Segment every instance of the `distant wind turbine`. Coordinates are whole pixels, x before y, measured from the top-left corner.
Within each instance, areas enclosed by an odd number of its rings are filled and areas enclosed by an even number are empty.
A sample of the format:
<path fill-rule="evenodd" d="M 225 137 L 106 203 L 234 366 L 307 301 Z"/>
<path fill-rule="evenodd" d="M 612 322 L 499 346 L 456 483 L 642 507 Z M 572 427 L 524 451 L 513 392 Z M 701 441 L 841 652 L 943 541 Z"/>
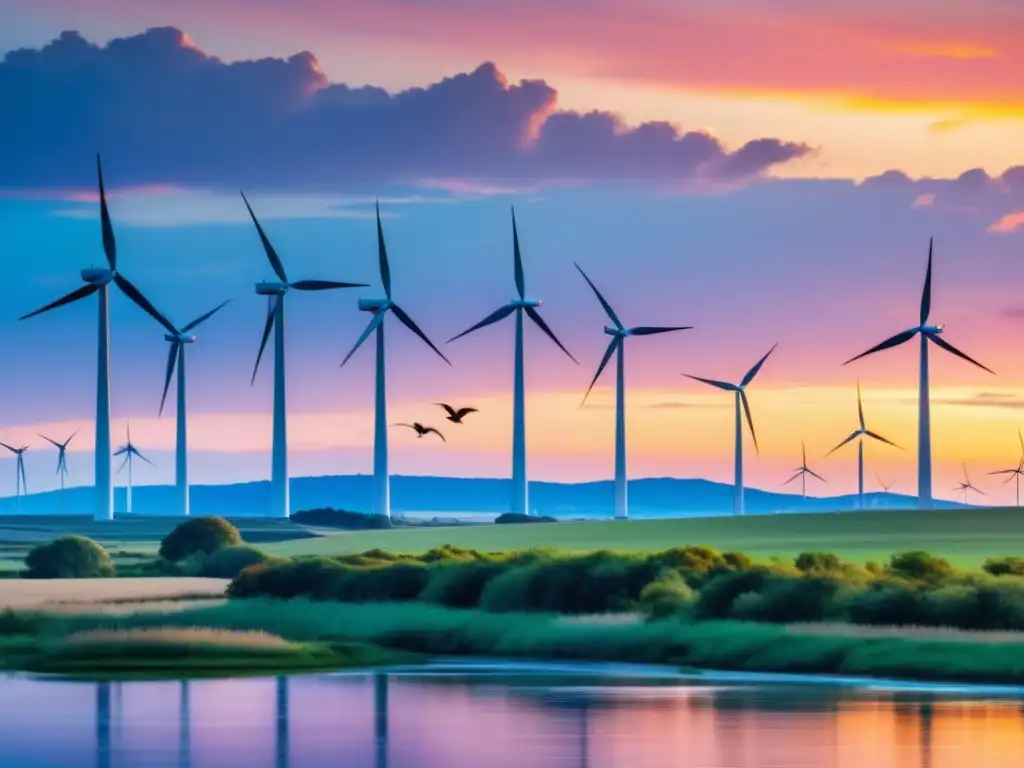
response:
<path fill-rule="evenodd" d="M 25 472 L 23 455 L 28 450 L 29 446 L 23 446 L 19 448 L 0 442 L 0 445 L 16 455 L 16 499 L 17 511 L 20 511 L 22 495 L 27 495 L 27 482 Z"/>
<path fill-rule="evenodd" d="M 806 499 L 806 477 L 809 475 L 823 482 L 827 482 L 824 478 L 809 468 L 807 464 L 806 455 L 805 444 L 801 441 L 802 461 L 800 467 L 794 469 L 795 474 L 786 481 L 784 485 L 788 484 L 799 478 L 801 479 L 801 498 Z"/>
<path fill-rule="evenodd" d="M 110 427 L 108 286 L 113 283 L 130 299 L 152 317 L 163 324 L 167 321 L 126 277 L 118 272 L 115 239 L 106 201 L 100 158 L 97 154 L 97 170 L 103 247 L 107 262 L 107 267 L 82 269 L 81 274 L 84 285 L 59 299 L 18 319 L 23 320 L 98 293 L 99 315 L 95 452 L 95 483 L 96 497 L 94 514 L 95 520 L 113 520 L 113 488 L 110 455 L 111 444 Z"/>
<path fill-rule="evenodd" d="M 767 359 L 777 346 L 777 342 L 745 375 L 738 385 L 726 382 L 703 378 L 687 374 L 682 375 L 723 390 L 735 393 L 735 454 L 734 469 L 735 475 L 734 498 L 734 515 L 744 515 L 743 454 L 743 432 L 742 425 L 744 412 L 756 451 L 759 455 L 759 449 L 750 409 L 746 394 L 746 387 L 752 382 Z"/>
<path fill-rule="evenodd" d="M 956 498 L 960 498 L 962 493 L 964 504 L 967 504 L 968 490 L 972 490 L 982 495 L 987 495 L 971 483 L 967 470 L 965 461 L 963 467 L 965 480 L 959 483 L 954 489 L 957 493 Z"/>
<path fill-rule="evenodd" d="M 268 297 L 268 312 L 252 378 L 253 383 L 271 331 L 275 330 L 274 353 L 274 374 L 271 493 L 270 517 L 289 517 L 290 513 L 287 461 L 287 443 L 285 369 L 285 316 L 284 311 L 285 295 L 292 289 L 300 291 L 315 291 L 366 286 L 366 284 L 320 280 L 309 280 L 289 281 L 282 262 L 255 215 L 243 192 L 243 200 L 255 226 L 267 258 L 278 281 L 266 281 L 255 284 L 255 293 Z"/>
<path fill-rule="evenodd" d="M 999 475 L 1004 474 L 1008 475 L 1003 484 L 1007 483 L 1013 478 L 1016 482 L 1016 506 L 1020 507 L 1020 479 L 1024 472 L 1024 439 L 1019 428 L 1018 433 L 1019 441 L 1021 445 L 1021 457 L 1016 467 L 1014 468 L 996 471 L 987 473 L 990 475 Z"/>
<path fill-rule="evenodd" d="M 628 518 L 626 455 L 624 344 L 628 336 L 647 336 L 691 329 L 693 327 L 665 327 L 641 326 L 630 328 L 624 327 L 613 309 L 579 265 L 574 263 L 577 269 L 591 288 L 614 327 L 605 326 L 604 333 L 612 337 L 597 370 L 583 399 L 584 403 L 613 355 L 617 357 L 616 396 L 615 472 L 614 516 L 618 519 Z"/>
<path fill-rule="evenodd" d="M 77 433 L 77 430 L 62 443 L 41 434 L 38 435 L 58 449 L 58 459 L 56 473 L 60 479 L 60 504 L 61 512 L 63 515 L 64 509 L 65 483 L 68 470 L 66 460 L 66 453 L 68 446 Z"/>
<path fill-rule="evenodd" d="M 113 453 L 114 457 L 123 455 L 125 459 L 117 471 L 119 473 L 127 467 L 128 471 L 128 478 L 126 492 L 126 514 L 132 514 L 132 506 L 133 476 L 132 470 L 133 457 L 136 457 L 152 466 L 156 466 L 154 463 L 140 453 L 131 440 L 130 427 L 129 421 L 126 428 L 127 443 L 118 449 Z"/>
<path fill-rule="evenodd" d="M 887 484 L 876 474 L 876 478 L 883 492 L 883 506 L 887 507 L 888 503 L 887 499 L 890 494 L 890 490 L 894 485 L 896 481 L 895 480 L 891 481 Z"/>
<path fill-rule="evenodd" d="M 920 334 L 919 414 L 918 457 L 918 507 L 929 508 L 933 505 L 932 487 L 929 376 L 928 359 L 928 341 L 948 352 L 961 358 L 990 373 L 994 372 L 956 348 L 941 337 L 945 327 L 941 325 L 928 325 L 931 303 L 933 239 L 930 239 L 927 270 L 922 294 L 919 321 L 918 325 L 893 336 L 868 350 L 846 361 L 844 365 L 876 352 L 898 346 Z"/>
<path fill-rule="evenodd" d="M 357 350 L 372 334 L 376 334 L 375 412 L 374 445 L 374 471 L 373 514 L 390 517 L 390 497 L 388 459 L 385 341 L 385 317 L 390 312 L 447 363 L 451 365 L 449 361 L 404 310 L 392 300 L 391 274 L 380 217 L 378 203 L 376 207 L 376 220 L 379 267 L 385 298 L 358 299 L 359 310 L 371 313 L 371 319 L 360 337 L 341 363 L 343 367 Z"/>
<path fill-rule="evenodd" d="M 868 437 L 900 449 L 897 445 L 881 435 L 866 428 L 863 410 L 860 385 L 858 379 L 857 386 L 857 398 L 859 427 L 847 438 L 826 454 L 827 457 L 845 445 L 858 439 L 858 508 L 864 509 L 864 475 L 863 438 Z"/>
<path fill-rule="evenodd" d="M 495 311 L 473 326 L 449 340 L 449 343 L 487 326 L 496 323 L 514 313 L 515 319 L 513 445 L 512 488 L 510 510 L 514 513 L 530 515 L 526 461 L 524 364 L 523 313 L 564 352 L 575 363 L 579 363 L 561 342 L 540 315 L 538 309 L 543 303 L 539 300 L 526 298 L 525 280 L 514 209 L 512 213 L 514 277 L 518 297 Z"/>
<path fill-rule="evenodd" d="M 172 378 L 177 367 L 176 442 L 175 480 L 178 514 L 189 517 L 190 509 L 187 454 L 186 387 L 185 346 L 194 343 L 197 338 L 189 333 L 230 302 L 226 301 L 179 329 L 169 323 L 165 327 L 167 331 L 164 337 L 170 344 L 166 370 L 165 382 L 159 412 L 162 416 Z"/>

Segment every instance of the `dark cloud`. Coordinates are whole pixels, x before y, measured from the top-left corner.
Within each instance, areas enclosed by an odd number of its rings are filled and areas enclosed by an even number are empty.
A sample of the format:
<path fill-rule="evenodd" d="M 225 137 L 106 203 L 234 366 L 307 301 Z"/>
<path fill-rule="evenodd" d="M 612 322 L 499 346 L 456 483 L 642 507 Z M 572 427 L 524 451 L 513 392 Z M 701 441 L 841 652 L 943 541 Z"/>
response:
<path fill-rule="evenodd" d="M 179 29 L 159 28 L 98 47 L 68 31 L 42 49 L 11 51 L 0 64 L 0 101 L 6 118 L 0 121 L 0 163 L 5 187 L 81 185 L 92 154 L 99 149 L 106 156 L 111 178 L 121 183 L 168 182 L 205 185 L 382 183 L 442 179 L 513 182 L 615 180 L 736 182 L 762 174 L 767 168 L 808 153 L 807 146 L 762 137 L 730 152 L 713 137 L 699 132 L 682 133 L 667 123 L 651 122 L 626 130 L 610 112 L 556 112 L 556 92 L 542 80 L 509 84 L 492 63 L 434 84 L 391 94 L 378 88 L 329 84 L 311 53 L 303 52 L 288 58 L 225 63 L 197 49 Z"/>

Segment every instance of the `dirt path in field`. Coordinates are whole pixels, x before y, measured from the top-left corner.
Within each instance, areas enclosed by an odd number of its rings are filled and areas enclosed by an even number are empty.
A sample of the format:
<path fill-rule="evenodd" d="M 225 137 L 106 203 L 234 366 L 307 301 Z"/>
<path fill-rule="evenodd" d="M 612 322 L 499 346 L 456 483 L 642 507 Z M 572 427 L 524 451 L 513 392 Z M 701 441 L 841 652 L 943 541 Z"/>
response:
<path fill-rule="evenodd" d="M 0 609 L 41 610 L 60 612 L 91 612 L 128 613 L 140 610 L 178 610 L 196 603 L 207 605 L 223 599 L 228 580 L 205 578 L 112 578 L 108 579 L 58 579 L 48 580 L 0 579 Z"/>

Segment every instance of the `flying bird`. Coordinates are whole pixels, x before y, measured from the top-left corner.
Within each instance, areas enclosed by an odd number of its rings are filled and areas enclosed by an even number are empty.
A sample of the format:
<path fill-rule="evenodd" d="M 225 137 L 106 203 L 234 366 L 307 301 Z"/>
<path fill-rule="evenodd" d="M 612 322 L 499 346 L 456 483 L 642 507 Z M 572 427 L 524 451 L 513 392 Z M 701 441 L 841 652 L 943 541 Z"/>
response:
<path fill-rule="evenodd" d="M 437 434 L 443 442 L 447 442 L 441 432 L 434 428 L 425 426 L 417 421 L 411 424 L 405 423 L 397 423 L 392 426 L 401 426 L 410 428 L 416 431 L 418 438 L 421 438 L 428 434 L 432 433 Z"/>
<path fill-rule="evenodd" d="M 466 416 L 471 413 L 478 412 L 478 409 L 470 407 L 461 408 L 456 410 L 450 405 L 443 403 L 435 403 L 444 409 L 448 413 L 447 420 L 457 424 L 461 424 Z"/>

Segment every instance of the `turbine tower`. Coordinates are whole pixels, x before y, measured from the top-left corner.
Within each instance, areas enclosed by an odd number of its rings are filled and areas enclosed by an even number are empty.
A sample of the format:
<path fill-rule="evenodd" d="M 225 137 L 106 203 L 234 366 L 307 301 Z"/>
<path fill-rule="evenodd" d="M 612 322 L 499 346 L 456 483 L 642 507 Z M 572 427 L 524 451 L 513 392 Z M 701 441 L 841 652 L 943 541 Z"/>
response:
<path fill-rule="evenodd" d="M 744 512 L 743 456 L 743 432 L 742 425 L 744 412 L 756 452 L 760 454 L 749 405 L 746 395 L 746 387 L 752 382 L 767 359 L 777 346 L 777 342 L 746 374 L 738 385 L 726 382 L 684 374 L 684 376 L 723 390 L 735 393 L 735 447 L 734 470 L 735 475 L 734 498 L 734 515 L 742 516 Z"/>
<path fill-rule="evenodd" d="M 271 490 L 270 516 L 288 518 L 290 513 L 287 461 L 286 402 L 285 377 L 285 323 L 284 303 L 286 294 L 292 289 L 300 291 L 315 291 L 366 286 L 364 284 L 319 280 L 301 280 L 290 283 L 281 260 L 270 242 L 243 193 L 243 200 L 255 226 L 265 253 L 277 280 L 257 283 L 254 292 L 268 297 L 268 312 L 251 382 L 255 381 L 261 359 L 272 329 L 275 333 L 274 348 L 273 421 Z"/>
<path fill-rule="evenodd" d="M 183 516 L 189 516 L 190 510 L 187 456 L 186 386 L 185 345 L 195 343 L 196 337 L 189 333 L 208 319 L 226 305 L 226 301 L 179 329 L 168 323 L 164 339 L 170 343 L 164 387 L 159 412 L 162 416 L 171 380 L 177 368 L 176 446 L 175 479 L 178 512 Z"/>
<path fill-rule="evenodd" d="M 90 267 L 81 271 L 81 277 L 85 284 L 59 299 L 18 319 L 23 320 L 98 293 L 99 319 L 96 406 L 95 465 L 95 501 L 94 516 L 96 520 L 113 520 L 113 490 L 110 455 L 111 446 L 110 429 L 109 356 L 109 286 L 112 282 L 137 305 L 152 317 L 163 324 L 166 320 L 128 279 L 118 272 L 115 238 L 106 201 L 100 158 L 97 154 L 97 170 L 103 247 L 107 263 L 106 267 Z"/>
<path fill-rule="evenodd" d="M 539 314 L 538 309 L 543 303 L 539 300 L 526 298 L 524 273 L 515 216 L 513 207 L 512 213 L 514 276 L 518 297 L 495 311 L 473 326 L 449 340 L 450 342 L 467 335 L 479 329 L 495 323 L 515 313 L 514 391 L 512 488 L 510 510 L 514 513 L 529 515 L 528 482 L 526 464 L 525 408 L 523 317 L 524 313 L 575 363 L 579 363 L 561 342 Z"/>
<path fill-rule="evenodd" d="M 901 448 L 886 438 L 866 428 L 863 410 L 860 385 L 857 381 L 857 396 L 859 427 L 847 438 L 826 454 L 826 458 L 843 446 L 858 439 L 858 509 L 864 509 L 864 462 L 863 451 L 864 437 L 869 437 L 897 448 Z"/>
<path fill-rule="evenodd" d="M 118 475 L 126 466 L 128 470 L 128 481 L 126 491 L 126 514 L 132 514 L 132 503 L 133 475 L 132 471 L 133 457 L 136 457 L 154 467 L 157 466 L 151 461 L 140 453 L 131 441 L 130 430 L 130 423 L 129 421 L 126 428 L 127 436 L 127 441 L 125 445 L 117 449 L 113 455 L 118 456 L 124 455 L 125 458 L 118 470 Z"/>
<path fill-rule="evenodd" d="M 990 475 L 997 475 L 1006 474 L 1008 476 L 1004 483 L 1008 483 L 1013 478 L 1016 482 L 1016 506 L 1020 507 L 1020 478 L 1024 473 L 1024 439 L 1019 428 L 1018 433 L 1019 441 L 1021 445 L 1021 457 L 1016 467 L 1014 468 L 996 471 L 987 473 Z"/>
<path fill-rule="evenodd" d="M 964 461 L 963 466 L 965 480 L 959 483 L 954 489 L 957 493 L 955 498 L 959 498 L 962 494 L 965 506 L 967 503 L 967 494 L 968 490 L 972 490 L 982 495 L 986 495 L 984 492 L 972 485 L 971 481 L 970 481 L 965 462 Z"/>
<path fill-rule="evenodd" d="M 628 518 L 626 455 L 624 343 L 628 336 L 646 336 L 691 329 L 693 327 L 665 327 L 643 326 L 625 328 L 612 308 L 580 266 L 574 262 L 575 266 L 593 291 L 614 327 L 604 326 L 604 333 L 612 337 L 603 357 L 583 399 L 584 403 L 613 355 L 616 355 L 617 370 L 616 383 L 615 481 L 614 514 L 616 519 Z"/>
<path fill-rule="evenodd" d="M 801 495 L 802 501 L 806 499 L 806 477 L 809 475 L 823 482 L 827 482 L 824 478 L 809 468 L 807 464 L 806 455 L 805 444 L 801 441 L 802 461 L 800 467 L 794 469 L 795 474 L 784 483 L 785 486 L 799 478 L 801 479 Z"/>
<path fill-rule="evenodd" d="M 393 301 L 390 270 L 379 212 L 379 202 L 376 208 L 377 239 L 379 267 L 385 298 L 358 299 L 359 310 L 371 313 L 372 317 L 364 331 L 342 362 L 342 367 L 371 334 L 376 334 L 375 414 L 374 447 L 373 514 L 390 517 L 390 500 L 388 458 L 385 348 L 385 318 L 389 311 L 404 325 L 415 334 L 449 365 L 449 361 L 402 308 Z"/>
<path fill-rule="evenodd" d="M 20 512 L 22 495 L 27 495 L 27 484 L 23 456 L 30 446 L 24 446 L 16 448 L 5 443 L 0 442 L 0 446 L 4 447 L 16 456 L 16 507 L 18 512 Z"/>
<path fill-rule="evenodd" d="M 38 435 L 58 449 L 58 459 L 56 473 L 60 479 L 60 500 L 61 514 L 64 514 L 65 488 L 65 483 L 68 470 L 66 460 L 66 453 L 68 446 L 77 433 L 77 430 L 62 443 L 41 434 Z"/>
<path fill-rule="evenodd" d="M 956 348 L 940 336 L 944 330 L 944 325 L 928 325 L 931 305 L 933 239 L 930 239 L 927 269 L 922 295 L 918 325 L 895 335 L 847 361 L 844 365 L 871 354 L 900 345 L 920 334 L 919 367 L 918 482 L 918 507 L 929 508 L 933 505 L 932 485 L 930 410 L 928 352 L 928 341 L 990 373 L 994 372 Z"/>

